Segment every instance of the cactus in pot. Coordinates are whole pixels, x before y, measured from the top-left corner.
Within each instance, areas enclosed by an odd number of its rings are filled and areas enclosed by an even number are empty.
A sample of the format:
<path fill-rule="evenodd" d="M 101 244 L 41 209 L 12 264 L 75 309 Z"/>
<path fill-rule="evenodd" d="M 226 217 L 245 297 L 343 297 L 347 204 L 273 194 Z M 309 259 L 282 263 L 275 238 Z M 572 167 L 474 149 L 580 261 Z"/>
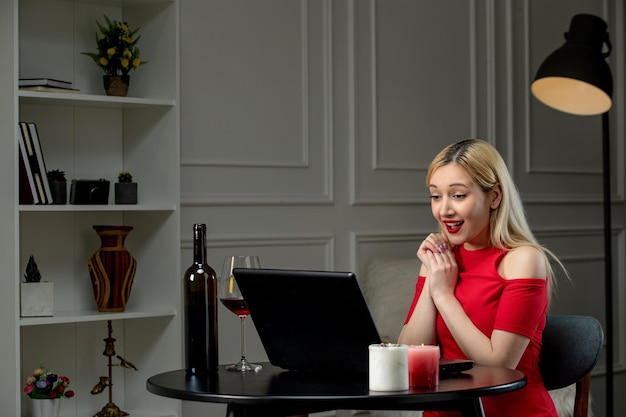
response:
<path fill-rule="evenodd" d="M 138 184 L 135 182 L 133 182 L 133 177 L 131 173 L 127 171 L 122 171 L 118 173 L 118 181 L 115 185 L 115 204 L 137 204 L 138 196 Z"/>

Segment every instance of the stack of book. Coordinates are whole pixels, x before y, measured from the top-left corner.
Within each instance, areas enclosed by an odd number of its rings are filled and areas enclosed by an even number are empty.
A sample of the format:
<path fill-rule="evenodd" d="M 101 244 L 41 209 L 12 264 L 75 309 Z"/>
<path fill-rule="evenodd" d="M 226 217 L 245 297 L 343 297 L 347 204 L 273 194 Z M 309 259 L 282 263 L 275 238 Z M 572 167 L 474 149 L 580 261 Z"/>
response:
<path fill-rule="evenodd" d="M 71 93 L 75 93 L 79 91 L 78 89 L 74 89 L 71 82 L 47 78 L 21 78 L 19 81 L 19 86 L 20 90 L 25 90 L 45 92 Z"/>
<path fill-rule="evenodd" d="M 19 138 L 19 200 L 20 204 L 52 204 L 52 196 L 47 176 L 47 172 L 41 145 L 36 125 L 30 122 L 19 122 L 20 133 Z"/>

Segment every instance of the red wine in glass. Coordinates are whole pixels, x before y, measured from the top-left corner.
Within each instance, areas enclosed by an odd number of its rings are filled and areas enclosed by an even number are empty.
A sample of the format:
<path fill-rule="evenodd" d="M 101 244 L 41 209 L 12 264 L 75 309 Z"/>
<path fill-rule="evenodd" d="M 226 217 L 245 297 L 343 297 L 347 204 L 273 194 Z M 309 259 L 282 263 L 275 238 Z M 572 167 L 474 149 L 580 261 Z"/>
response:
<path fill-rule="evenodd" d="M 249 311 L 245 302 L 242 298 L 221 298 L 221 301 L 224 306 L 232 312 L 240 317 L 249 315 Z"/>
<path fill-rule="evenodd" d="M 224 306 L 240 318 L 241 342 L 241 358 L 239 362 L 226 367 L 226 370 L 240 372 L 257 371 L 261 369 L 261 365 L 251 363 L 247 360 L 245 352 L 245 319 L 249 315 L 249 311 L 232 273 L 232 270 L 236 268 L 260 268 L 259 260 L 257 256 L 225 256 L 221 279 L 219 285 L 219 298 Z"/>

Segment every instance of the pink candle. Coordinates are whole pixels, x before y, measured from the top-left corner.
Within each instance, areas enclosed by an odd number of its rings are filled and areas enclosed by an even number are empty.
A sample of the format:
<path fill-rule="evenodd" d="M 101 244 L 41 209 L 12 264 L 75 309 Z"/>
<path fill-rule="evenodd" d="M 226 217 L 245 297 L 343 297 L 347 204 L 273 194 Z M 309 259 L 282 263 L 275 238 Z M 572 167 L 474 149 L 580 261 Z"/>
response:
<path fill-rule="evenodd" d="M 409 381 L 409 386 L 435 386 L 439 384 L 439 357 L 440 355 L 439 346 L 425 345 L 410 345 L 408 348 L 408 359 Z"/>

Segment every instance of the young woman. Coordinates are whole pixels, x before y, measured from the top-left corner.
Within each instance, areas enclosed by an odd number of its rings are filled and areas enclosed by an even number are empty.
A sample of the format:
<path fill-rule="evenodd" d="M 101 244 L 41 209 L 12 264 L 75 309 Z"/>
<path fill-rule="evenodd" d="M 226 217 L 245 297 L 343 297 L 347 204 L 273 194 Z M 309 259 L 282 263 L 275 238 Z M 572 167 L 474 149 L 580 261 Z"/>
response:
<path fill-rule="evenodd" d="M 426 181 L 430 192 L 432 213 L 441 231 L 428 235 L 416 253 L 422 263 L 417 284 L 415 297 L 399 339 L 402 344 L 439 344 L 442 358 L 469 358 L 479 364 L 506 367 L 522 371 L 527 377 L 527 386 L 519 391 L 482 398 L 486 417 L 557 417 L 555 407 L 542 382 L 538 364 L 540 348 L 554 275 L 549 258 L 562 265 L 554 255 L 536 241 L 526 221 L 520 197 L 501 156 L 495 148 L 483 140 L 471 139 L 449 145 L 436 156 L 429 168 Z M 451 416 L 457 414 L 428 412 L 424 416 Z"/>

